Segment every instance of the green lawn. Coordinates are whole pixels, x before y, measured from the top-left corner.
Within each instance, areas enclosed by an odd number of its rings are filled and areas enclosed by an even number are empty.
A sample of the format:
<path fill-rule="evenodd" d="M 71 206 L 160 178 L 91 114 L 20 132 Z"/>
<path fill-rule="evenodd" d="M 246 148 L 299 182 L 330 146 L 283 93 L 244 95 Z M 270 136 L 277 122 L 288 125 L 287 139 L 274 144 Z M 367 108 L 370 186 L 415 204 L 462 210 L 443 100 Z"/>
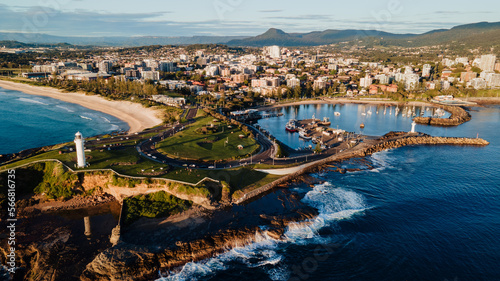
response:
<path fill-rule="evenodd" d="M 219 160 L 226 160 L 242 158 L 251 154 L 259 150 L 259 146 L 253 138 L 251 138 L 234 125 L 230 129 L 227 124 L 219 122 L 214 122 L 214 117 L 197 117 L 197 122 L 191 125 L 183 131 L 159 143 L 157 146 L 158 151 L 172 157 L 187 159 L 208 161 Z M 244 149 L 238 149 L 238 145 L 242 145 Z M 216 127 L 210 128 L 211 123 Z M 245 136 L 242 138 L 238 137 L 241 135 Z"/>
<path fill-rule="evenodd" d="M 86 153 L 90 165 L 87 169 L 112 169 L 121 174 L 131 176 L 146 177 L 145 173 L 153 173 L 153 170 L 157 172 L 162 168 L 166 171 L 170 168 L 166 165 L 149 160 L 140 156 L 133 147 L 116 150 L 96 150 Z M 234 189 L 241 189 L 254 184 L 262 185 L 275 179 L 274 176 L 249 169 L 243 168 L 220 171 L 218 170 L 199 170 L 187 168 L 174 168 L 167 173 L 152 177 L 162 178 L 193 183 L 197 183 L 201 180 L 207 177 L 216 180 L 228 182 Z M 59 154 L 58 150 L 54 150 L 0 167 L 0 171 L 36 161 L 40 160 L 55 159 L 59 160 L 69 167 L 78 171 L 74 166 L 76 162 L 76 152 Z"/>

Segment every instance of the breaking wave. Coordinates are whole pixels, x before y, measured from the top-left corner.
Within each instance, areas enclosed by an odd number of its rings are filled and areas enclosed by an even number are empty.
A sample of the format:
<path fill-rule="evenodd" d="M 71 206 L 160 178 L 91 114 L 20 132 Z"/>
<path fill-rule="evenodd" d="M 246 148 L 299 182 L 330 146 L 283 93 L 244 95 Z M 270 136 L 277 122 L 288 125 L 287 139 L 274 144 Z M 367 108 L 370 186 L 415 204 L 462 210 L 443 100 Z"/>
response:
<path fill-rule="evenodd" d="M 38 100 L 25 98 L 19 98 L 18 100 L 25 102 L 37 104 L 44 105 L 48 105 L 48 104 Z"/>
<path fill-rule="evenodd" d="M 276 240 L 264 234 L 257 233 L 254 244 L 243 247 L 233 248 L 228 252 L 213 258 L 198 262 L 191 262 L 183 266 L 180 270 L 165 277 L 157 279 L 156 281 L 166 281 L 174 280 L 178 281 L 207 279 L 214 276 L 221 271 L 228 270 L 234 262 L 252 268 L 263 270 L 271 280 L 288 280 L 292 273 L 285 262 L 281 246 L 291 243 L 300 245 L 330 243 L 328 239 L 320 236 L 318 232 L 323 228 L 334 225 L 338 221 L 350 219 L 355 215 L 363 213 L 368 207 L 363 196 L 353 191 L 342 188 L 338 188 L 327 182 L 316 186 L 313 190 L 309 191 L 301 201 L 319 210 L 319 215 L 306 223 L 293 223 L 289 225 L 284 235 L 284 240 Z"/>

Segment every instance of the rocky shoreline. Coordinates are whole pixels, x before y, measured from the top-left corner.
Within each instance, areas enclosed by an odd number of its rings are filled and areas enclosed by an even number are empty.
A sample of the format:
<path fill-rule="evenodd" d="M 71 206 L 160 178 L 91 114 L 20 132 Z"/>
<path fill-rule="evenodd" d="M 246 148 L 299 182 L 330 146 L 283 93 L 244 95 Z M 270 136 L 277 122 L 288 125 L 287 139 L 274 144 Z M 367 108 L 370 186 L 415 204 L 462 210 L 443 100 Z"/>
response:
<path fill-rule="evenodd" d="M 259 221 L 228 228 L 221 224 L 221 228 L 217 227 L 218 232 L 195 235 L 193 239 L 187 239 L 181 234 L 180 238 L 172 239 L 168 246 L 160 247 L 154 243 L 139 245 L 122 241 L 115 246 L 109 247 L 109 241 L 101 241 L 98 247 L 103 247 L 97 254 L 87 256 L 88 261 L 81 265 L 86 269 L 77 273 L 79 280 L 149 280 L 158 276 L 158 270 L 170 270 L 184 265 L 189 262 L 203 260 L 214 256 L 233 248 L 248 245 L 257 241 L 263 237 L 270 237 L 277 240 L 283 239 L 283 234 L 291 223 L 307 224 L 318 214 L 317 210 L 303 205 L 300 209 L 286 212 L 286 215 L 267 215 L 261 213 Z M 392 132 L 378 139 L 369 139 L 348 150 L 313 163 L 297 172 L 281 178 L 274 182 L 253 191 L 253 195 L 246 198 L 237 204 L 247 203 L 258 198 L 279 186 L 288 184 L 302 178 L 308 173 L 320 170 L 330 166 L 330 163 L 355 158 L 361 158 L 384 150 L 416 145 L 462 145 L 485 146 L 490 143 L 483 139 L 436 137 L 423 134 L 413 134 L 402 132 Z M 60 248 L 65 248 L 69 238 L 67 229 L 59 228 L 57 237 L 52 237 L 48 235 L 42 244 L 26 249 L 24 266 L 31 272 L 36 272 L 43 276 L 49 277 L 36 280 L 62 280 L 61 269 L 48 258 L 54 255 L 54 251 Z M 92 197 L 85 200 L 75 199 L 60 206 L 53 205 L 48 208 L 38 208 L 42 213 L 57 210 L 68 210 L 87 205 L 98 205 L 108 201 L 108 197 Z M 40 257 L 34 262 L 29 262 L 32 256 Z M 30 203 L 24 209 L 33 208 Z M 266 226 L 266 230 L 261 229 L 262 224 Z M 38 216 L 33 213 L 33 220 Z M 110 195 L 109 200 L 115 200 Z M 245 217 L 244 222 L 249 219 Z M 206 222 L 212 221 L 208 218 Z"/>
<path fill-rule="evenodd" d="M 268 229 L 264 230 L 257 226 L 223 230 L 216 234 L 206 236 L 201 239 L 185 242 L 178 241 L 171 248 L 155 252 L 144 247 L 122 242 L 113 247 L 108 249 L 101 253 L 87 266 L 80 279 L 85 281 L 98 280 L 146 280 L 158 277 L 158 271 L 172 270 L 189 262 L 204 260 L 236 247 L 243 247 L 258 241 L 264 237 L 270 237 L 277 240 L 282 240 L 287 226 L 293 223 L 308 224 L 311 219 L 315 218 L 318 214 L 317 210 L 309 207 L 291 214 L 282 216 L 271 216 L 261 215 L 262 221 L 266 221 Z"/>

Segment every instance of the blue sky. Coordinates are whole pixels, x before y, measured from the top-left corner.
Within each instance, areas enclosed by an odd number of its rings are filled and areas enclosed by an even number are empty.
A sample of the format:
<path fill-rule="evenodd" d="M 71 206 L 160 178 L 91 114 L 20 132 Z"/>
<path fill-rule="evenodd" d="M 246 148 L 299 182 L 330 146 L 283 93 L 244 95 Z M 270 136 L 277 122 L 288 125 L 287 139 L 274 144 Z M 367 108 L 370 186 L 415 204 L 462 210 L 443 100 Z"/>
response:
<path fill-rule="evenodd" d="M 374 29 L 398 33 L 421 33 L 440 28 L 448 28 L 462 24 L 484 21 L 499 22 L 500 2 L 491 0 L 461 3 L 455 0 L 431 1 L 388 0 L 376 1 L 370 0 L 342 1 L 310 0 L 306 1 L 284 0 L 178 0 L 174 1 L 166 0 L 26 0 L 19 1 L 0 0 L 0 32 L 23 32 L 44 33 L 53 35 L 76 36 L 181 36 L 204 35 L 258 35 L 272 27 L 282 29 L 287 32 L 305 32 L 332 29 Z"/>

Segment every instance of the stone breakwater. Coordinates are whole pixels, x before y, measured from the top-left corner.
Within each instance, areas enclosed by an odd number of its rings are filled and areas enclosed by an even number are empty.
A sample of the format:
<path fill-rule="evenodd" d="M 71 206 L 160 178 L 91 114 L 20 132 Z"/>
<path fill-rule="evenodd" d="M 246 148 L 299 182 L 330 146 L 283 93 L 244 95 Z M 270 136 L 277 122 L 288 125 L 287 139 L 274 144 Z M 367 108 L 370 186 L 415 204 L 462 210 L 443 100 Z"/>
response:
<path fill-rule="evenodd" d="M 158 270 L 168 270 L 182 266 L 188 262 L 204 260 L 233 248 L 245 246 L 269 237 L 279 240 L 283 239 L 283 235 L 288 225 L 292 223 L 306 224 L 318 215 L 317 209 L 307 208 L 290 215 L 273 217 L 261 216 L 262 221 L 268 221 L 269 229 L 263 230 L 257 226 L 251 227 L 245 227 L 237 230 L 229 229 L 213 235 L 207 236 L 198 240 L 187 242 L 178 242 L 169 249 L 155 252 L 144 247 L 140 247 L 123 242 L 99 254 L 86 268 L 80 277 L 81 280 L 152 280 L 158 277 Z"/>
<path fill-rule="evenodd" d="M 451 106 L 445 106 L 444 109 L 452 114 L 449 118 L 443 118 L 421 117 L 417 117 L 413 120 L 419 124 L 438 126 L 457 126 L 462 124 L 471 120 L 471 115 L 465 110 L 461 107 Z"/>
<path fill-rule="evenodd" d="M 427 135 L 422 135 L 410 134 L 402 132 L 391 132 L 376 140 L 368 141 L 346 151 L 331 156 L 322 160 L 317 161 L 296 172 L 280 178 L 275 181 L 265 185 L 257 189 L 246 192 L 241 198 L 236 199 L 233 203 L 238 204 L 242 204 L 258 197 L 282 185 L 285 185 L 306 174 L 318 171 L 330 163 L 335 162 L 342 161 L 353 158 L 363 157 L 386 150 L 398 148 L 406 146 L 421 145 L 450 145 L 473 146 L 486 146 L 490 143 L 483 139 L 439 137 L 434 137 Z"/>
<path fill-rule="evenodd" d="M 364 156 L 365 156 L 389 149 L 400 148 L 400 147 L 416 145 L 449 145 L 472 146 L 485 146 L 489 145 L 489 142 L 483 139 L 478 138 L 474 139 L 470 138 L 461 138 L 439 137 L 434 137 L 425 135 L 423 136 L 410 136 L 397 139 L 393 140 L 389 140 L 375 145 L 360 152 Z"/>

